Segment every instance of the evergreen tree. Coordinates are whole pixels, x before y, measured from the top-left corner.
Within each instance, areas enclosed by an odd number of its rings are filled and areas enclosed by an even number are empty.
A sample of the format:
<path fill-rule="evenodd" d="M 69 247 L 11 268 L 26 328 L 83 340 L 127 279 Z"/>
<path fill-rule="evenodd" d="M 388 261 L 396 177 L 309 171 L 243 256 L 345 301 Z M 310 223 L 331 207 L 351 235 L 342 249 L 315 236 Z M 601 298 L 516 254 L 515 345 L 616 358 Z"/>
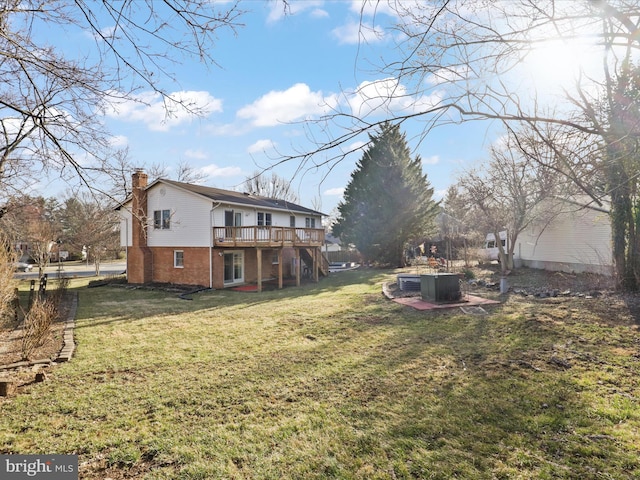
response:
<path fill-rule="evenodd" d="M 345 243 L 354 244 L 366 261 L 404 266 L 404 245 L 416 237 L 423 237 L 433 229 L 433 221 L 438 211 L 438 205 L 432 198 L 433 190 L 426 176 L 422 171 L 421 160 L 419 156 L 412 160 L 405 136 L 398 126 L 388 122 L 381 125 L 378 133 L 370 136 L 369 146 L 357 164 L 344 194 L 344 200 L 338 205 L 339 216 L 333 227 L 333 233 Z"/>

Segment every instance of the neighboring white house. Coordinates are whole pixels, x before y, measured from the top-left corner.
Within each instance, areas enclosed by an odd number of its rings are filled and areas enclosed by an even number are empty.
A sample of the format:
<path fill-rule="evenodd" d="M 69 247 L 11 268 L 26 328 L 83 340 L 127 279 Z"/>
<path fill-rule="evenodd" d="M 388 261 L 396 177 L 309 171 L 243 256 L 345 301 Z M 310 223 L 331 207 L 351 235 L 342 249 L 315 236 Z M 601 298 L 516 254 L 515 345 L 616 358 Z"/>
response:
<path fill-rule="evenodd" d="M 613 275 L 613 263 L 611 229 L 608 206 L 600 207 L 585 201 L 565 200 L 562 211 L 549 224 L 539 224 L 521 233 L 516 241 L 514 256 L 516 262 L 528 267 L 575 273 L 588 272 Z"/>

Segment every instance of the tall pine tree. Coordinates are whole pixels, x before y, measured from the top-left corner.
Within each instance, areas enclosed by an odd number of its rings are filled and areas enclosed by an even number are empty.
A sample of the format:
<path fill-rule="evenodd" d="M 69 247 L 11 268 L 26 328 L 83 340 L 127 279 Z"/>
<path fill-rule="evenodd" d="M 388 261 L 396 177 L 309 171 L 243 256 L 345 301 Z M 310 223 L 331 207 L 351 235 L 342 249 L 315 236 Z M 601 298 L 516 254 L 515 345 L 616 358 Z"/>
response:
<path fill-rule="evenodd" d="M 412 160 L 405 136 L 398 126 L 388 122 L 380 126 L 379 133 L 370 136 L 369 147 L 358 162 L 344 193 L 344 199 L 338 206 L 339 217 L 333 227 L 333 233 L 345 243 L 354 244 L 365 260 L 382 264 L 404 266 L 404 245 L 415 238 L 422 238 L 432 230 L 435 216 L 438 212 L 438 204 L 432 199 L 433 189 L 422 169 L 420 156 Z"/>

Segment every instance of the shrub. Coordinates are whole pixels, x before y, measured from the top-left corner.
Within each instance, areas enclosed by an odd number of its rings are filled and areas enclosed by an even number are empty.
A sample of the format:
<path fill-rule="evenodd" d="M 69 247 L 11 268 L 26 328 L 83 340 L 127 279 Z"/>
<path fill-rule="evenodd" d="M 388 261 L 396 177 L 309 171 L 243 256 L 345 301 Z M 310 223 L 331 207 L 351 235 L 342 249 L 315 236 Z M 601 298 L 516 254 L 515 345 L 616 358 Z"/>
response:
<path fill-rule="evenodd" d="M 32 304 L 24 319 L 22 342 L 22 355 L 23 359 L 30 359 L 31 355 L 36 348 L 44 344 L 54 317 L 56 309 L 53 303 L 50 299 L 38 296 Z"/>

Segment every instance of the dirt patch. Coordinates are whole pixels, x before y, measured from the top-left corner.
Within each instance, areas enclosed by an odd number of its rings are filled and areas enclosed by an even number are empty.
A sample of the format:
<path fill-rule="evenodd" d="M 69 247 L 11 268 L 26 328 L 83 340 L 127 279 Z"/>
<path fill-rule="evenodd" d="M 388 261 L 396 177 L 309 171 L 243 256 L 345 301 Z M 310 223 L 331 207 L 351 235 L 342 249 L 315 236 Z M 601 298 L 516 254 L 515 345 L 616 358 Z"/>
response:
<path fill-rule="evenodd" d="M 0 332 L 0 367 L 25 360 L 22 353 L 22 340 L 23 336 L 22 325 L 20 325 L 13 330 Z M 63 345 L 64 319 L 59 319 L 52 323 L 48 334 L 43 344 L 34 349 L 30 356 L 29 360 L 37 360 L 48 359 L 55 360 Z"/>
<path fill-rule="evenodd" d="M 598 292 L 602 294 L 614 291 L 614 278 L 606 276 L 588 273 L 577 274 L 561 272 L 550 272 L 542 270 L 523 268 L 513 272 L 507 277 L 511 288 L 539 289 L 567 291 L 572 293 L 589 295 L 589 293 Z M 493 278 L 499 279 L 501 273 L 495 272 Z"/>
<path fill-rule="evenodd" d="M 605 292 L 612 292 L 614 288 L 614 281 L 612 277 L 588 273 L 575 274 L 575 273 L 556 272 L 527 268 L 521 268 L 508 274 L 507 279 L 511 290 L 522 289 L 529 291 L 544 290 L 553 290 L 566 291 L 576 294 L 587 294 L 594 291 Z M 498 265 L 487 265 L 489 266 L 478 267 L 468 270 L 473 274 L 473 278 L 479 285 L 483 282 L 498 284 L 502 275 Z"/>

